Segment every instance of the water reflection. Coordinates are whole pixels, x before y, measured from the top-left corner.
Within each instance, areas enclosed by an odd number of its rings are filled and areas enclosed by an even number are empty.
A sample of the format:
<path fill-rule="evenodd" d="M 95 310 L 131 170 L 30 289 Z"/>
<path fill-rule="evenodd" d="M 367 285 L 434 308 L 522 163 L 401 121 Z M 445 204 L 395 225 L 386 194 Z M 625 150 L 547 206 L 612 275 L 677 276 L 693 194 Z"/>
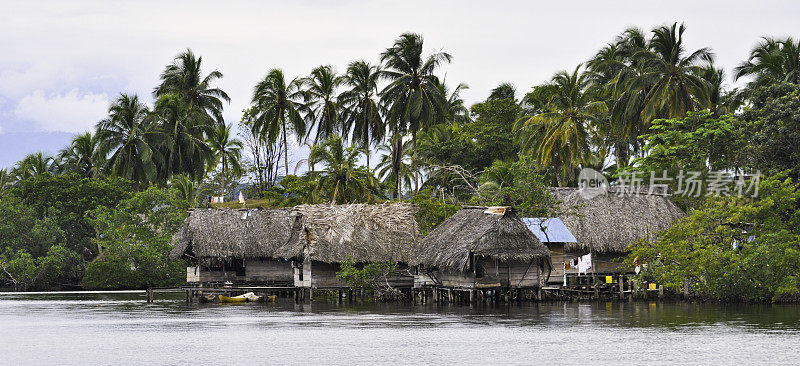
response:
<path fill-rule="evenodd" d="M 2 363 L 84 363 L 88 361 L 103 364 L 154 362 L 167 364 L 195 362 L 231 354 L 268 354 L 276 357 L 274 363 L 299 363 L 292 355 L 304 355 L 303 363 L 356 363 L 380 361 L 387 363 L 525 363 L 562 360 L 567 350 L 578 359 L 588 357 L 600 364 L 629 360 L 669 363 L 674 362 L 707 363 L 714 356 L 745 362 L 795 363 L 792 355 L 800 343 L 800 305 L 731 305 L 658 302 L 642 303 L 549 303 L 500 306 L 412 306 L 400 304 L 339 304 L 321 301 L 310 304 L 295 304 L 289 299 L 280 299 L 274 304 L 185 305 L 181 294 L 161 295 L 153 304 L 146 304 L 144 292 L 128 293 L 0 293 L 0 352 L 7 357 Z"/>

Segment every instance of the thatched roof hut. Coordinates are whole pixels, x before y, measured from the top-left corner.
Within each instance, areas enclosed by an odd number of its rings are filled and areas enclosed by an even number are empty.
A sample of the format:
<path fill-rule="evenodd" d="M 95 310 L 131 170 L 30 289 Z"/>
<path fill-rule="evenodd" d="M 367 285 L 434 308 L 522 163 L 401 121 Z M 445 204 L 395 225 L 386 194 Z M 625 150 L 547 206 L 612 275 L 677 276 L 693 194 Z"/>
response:
<path fill-rule="evenodd" d="M 311 259 L 331 263 L 343 261 L 350 257 L 359 262 L 371 262 L 383 260 L 406 261 L 412 248 L 420 236 L 415 219 L 415 206 L 404 203 L 387 203 L 389 204 L 311 205 L 297 206 L 291 209 L 197 209 L 192 211 L 184 227 L 176 236 L 176 244 L 171 254 L 173 258 L 181 257 L 189 248 L 196 258 L 240 258 L 251 257 L 288 258 L 302 258 L 307 248 Z"/>
<path fill-rule="evenodd" d="M 291 211 L 302 217 L 303 234 L 298 239 L 306 241 L 310 251 L 310 257 L 314 260 L 330 263 L 345 261 L 349 258 L 357 262 L 374 262 L 387 260 L 407 262 L 413 248 L 420 238 L 420 232 L 415 219 L 416 206 L 405 203 L 388 203 L 384 204 L 364 204 L 332 205 L 322 204 L 297 206 Z"/>
<path fill-rule="evenodd" d="M 549 258 L 549 250 L 534 236 L 517 216 L 514 210 L 510 208 L 489 213 L 486 207 L 470 207 L 462 209 L 431 232 L 422 240 L 411 263 L 413 265 L 421 264 L 427 267 L 463 271 L 469 267 L 470 253 L 505 260 L 527 260 Z"/>
<path fill-rule="evenodd" d="M 644 236 L 652 240 L 658 231 L 668 228 L 674 220 L 685 215 L 672 201 L 667 193 L 648 193 L 646 189 L 640 190 L 637 194 L 631 193 L 622 194 L 613 188 L 593 197 L 581 194 L 578 188 L 551 188 L 551 192 L 559 202 L 558 215 L 570 231 L 577 238 L 577 243 L 567 243 L 566 250 L 592 250 L 598 253 L 624 252 L 628 246 Z"/>
<path fill-rule="evenodd" d="M 297 253 L 302 252 L 302 248 L 297 248 L 300 218 L 288 209 L 195 209 L 190 214 L 184 226 L 176 235 L 175 246 L 171 253 L 171 258 L 179 258 L 189 250 L 196 258 L 216 258 L 223 259 L 252 257 L 279 258 L 291 258 Z"/>

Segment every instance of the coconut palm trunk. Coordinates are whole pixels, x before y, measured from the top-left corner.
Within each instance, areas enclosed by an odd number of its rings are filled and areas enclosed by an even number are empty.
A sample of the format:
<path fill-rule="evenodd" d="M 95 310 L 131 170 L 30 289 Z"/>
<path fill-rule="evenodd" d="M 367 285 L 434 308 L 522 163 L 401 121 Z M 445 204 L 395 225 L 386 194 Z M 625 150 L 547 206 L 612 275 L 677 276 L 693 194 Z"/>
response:
<path fill-rule="evenodd" d="M 393 141 L 392 154 L 392 168 L 395 174 L 395 179 L 394 190 L 393 195 L 395 199 L 399 199 L 401 176 L 402 163 L 403 149 L 402 139 L 397 132 L 392 137 Z"/>
<path fill-rule="evenodd" d="M 282 125 L 282 135 L 284 147 L 284 154 L 285 172 L 285 176 L 289 176 L 288 167 L 288 148 L 285 123 L 283 124 Z"/>
<path fill-rule="evenodd" d="M 419 171 L 417 163 L 417 135 L 416 131 L 412 131 L 412 144 L 413 148 L 412 163 L 412 169 L 414 169 L 414 185 L 415 183 L 414 191 L 414 195 L 416 195 L 418 191 L 419 187 Z"/>

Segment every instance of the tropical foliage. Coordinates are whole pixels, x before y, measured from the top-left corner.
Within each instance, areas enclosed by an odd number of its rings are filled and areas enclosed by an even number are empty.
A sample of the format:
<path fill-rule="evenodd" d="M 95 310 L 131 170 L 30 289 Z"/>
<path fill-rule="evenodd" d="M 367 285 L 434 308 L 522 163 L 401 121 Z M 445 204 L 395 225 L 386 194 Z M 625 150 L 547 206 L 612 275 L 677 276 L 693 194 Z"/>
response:
<path fill-rule="evenodd" d="M 455 58 L 426 44 L 420 34 L 403 33 L 370 61 L 363 58 L 341 66 L 322 64 L 306 75 L 289 75 L 270 64 L 263 79 L 255 81 L 251 100 L 238 123 L 223 120 L 229 97 L 218 85 L 223 75 L 219 70 L 203 70 L 203 58 L 186 49 L 165 66 L 151 95 L 119 94 L 94 130 L 79 135 L 55 155 L 35 151 L 0 173 L 0 275 L 7 286 L 28 289 L 84 285 L 100 288 L 138 287 L 174 283 L 180 264 L 166 259 L 170 236 L 187 208 L 210 205 L 209 196 L 237 197 L 240 193 L 264 206 L 290 206 L 302 203 L 347 203 L 404 200 L 417 204 L 422 231 L 429 231 L 463 205 L 514 205 L 523 215 L 556 215 L 548 186 L 575 186 L 581 169 L 590 168 L 605 173 L 614 185 L 621 174 L 634 171 L 700 172 L 702 176 L 721 173 L 723 178 L 760 172 L 770 177 L 763 188 L 770 196 L 742 201 L 709 197 L 676 201 L 690 215 L 652 243 L 642 243 L 634 252 L 653 263 L 651 275 L 674 287 L 693 281 L 700 284 L 691 291 L 710 298 L 742 299 L 752 284 L 735 268 L 771 259 L 793 269 L 793 262 L 774 253 L 794 250 L 795 183 L 800 177 L 800 43 L 793 38 L 764 38 L 730 75 L 747 83 L 744 88 L 728 88 L 725 70 L 714 64 L 713 51 L 707 47 L 688 49 L 690 33 L 683 24 L 673 23 L 650 29 L 627 28 L 585 60 L 533 86 L 518 86 L 506 81 L 487 91 L 485 100 L 464 101 L 467 84 L 445 82 L 446 68 Z M 757 237 L 741 251 L 729 252 L 718 236 L 690 238 L 691 231 L 729 235 L 725 224 L 743 221 L 763 223 Z M 766 272 L 758 274 L 754 299 L 783 299 L 793 296 L 797 284 Z M 352 264 L 347 281 L 388 273 L 392 266 L 368 268 Z M 721 264 L 716 268 L 701 265 L 703 258 Z M 665 262 L 674 251 L 680 266 Z"/>

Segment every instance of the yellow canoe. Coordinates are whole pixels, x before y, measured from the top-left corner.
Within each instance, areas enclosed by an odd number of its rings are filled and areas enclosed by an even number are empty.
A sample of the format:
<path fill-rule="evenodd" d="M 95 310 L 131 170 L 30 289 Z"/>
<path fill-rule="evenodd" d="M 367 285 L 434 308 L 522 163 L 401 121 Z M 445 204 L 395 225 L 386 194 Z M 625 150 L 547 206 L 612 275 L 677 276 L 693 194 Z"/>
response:
<path fill-rule="evenodd" d="M 223 295 L 219 295 L 220 303 L 227 303 L 250 302 L 257 302 L 262 298 L 258 296 L 251 292 L 249 292 L 242 295 L 236 296 L 231 297 Z"/>
<path fill-rule="evenodd" d="M 222 295 L 218 295 L 219 299 L 221 303 L 231 303 L 246 302 L 248 299 L 242 295 L 231 297 Z"/>

